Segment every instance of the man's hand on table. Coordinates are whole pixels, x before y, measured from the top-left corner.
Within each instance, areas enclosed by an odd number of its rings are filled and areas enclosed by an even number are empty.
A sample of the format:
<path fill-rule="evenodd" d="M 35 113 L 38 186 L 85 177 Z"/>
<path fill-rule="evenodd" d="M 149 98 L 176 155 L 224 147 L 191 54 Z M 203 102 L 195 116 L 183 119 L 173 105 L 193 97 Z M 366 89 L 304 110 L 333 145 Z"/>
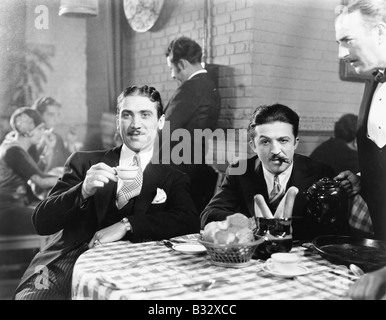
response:
<path fill-rule="evenodd" d="M 122 222 L 118 222 L 106 228 L 100 230 L 95 233 L 93 237 L 89 243 L 88 247 L 91 248 L 102 243 L 107 243 L 117 241 L 122 239 L 125 235 L 127 231 L 125 226 Z"/>

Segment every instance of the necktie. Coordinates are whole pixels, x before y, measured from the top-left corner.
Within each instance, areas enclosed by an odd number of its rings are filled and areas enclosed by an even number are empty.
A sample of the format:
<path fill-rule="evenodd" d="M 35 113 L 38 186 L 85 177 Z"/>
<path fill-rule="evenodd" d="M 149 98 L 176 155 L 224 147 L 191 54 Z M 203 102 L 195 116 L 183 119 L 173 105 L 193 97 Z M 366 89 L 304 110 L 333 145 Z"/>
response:
<path fill-rule="evenodd" d="M 123 184 L 117 195 L 117 204 L 118 210 L 122 208 L 128 203 L 130 199 L 135 197 L 139 195 L 141 191 L 143 179 L 143 174 L 140 162 L 140 158 L 138 154 L 135 154 L 134 158 L 133 159 L 133 165 L 138 166 L 139 168 L 136 177 L 132 180 L 128 180 L 130 181 L 123 180 Z"/>
<path fill-rule="evenodd" d="M 281 187 L 279 180 L 279 179 L 278 175 L 275 175 L 274 178 L 274 184 L 273 189 L 270 194 L 269 201 L 271 203 L 275 202 L 281 195 L 282 192 Z"/>

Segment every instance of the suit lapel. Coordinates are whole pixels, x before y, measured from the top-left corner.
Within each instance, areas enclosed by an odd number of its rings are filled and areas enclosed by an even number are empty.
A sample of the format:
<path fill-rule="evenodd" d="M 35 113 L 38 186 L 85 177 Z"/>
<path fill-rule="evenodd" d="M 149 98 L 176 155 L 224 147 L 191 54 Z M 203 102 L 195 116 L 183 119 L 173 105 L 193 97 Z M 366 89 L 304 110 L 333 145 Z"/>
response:
<path fill-rule="evenodd" d="M 267 188 L 263 174 L 261 163 L 256 168 L 255 165 L 258 157 L 254 157 L 249 160 L 246 174 L 242 176 L 244 181 L 241 181 L 241 185 L 245 188 L 244 191 L 245 198 L 248 210 L 254 217 L 254 196 L 257 194 L 261 194 L 267 200 L 268 196 Z"/>
<path fill-rule="evenodd" d="M 318 180 L 319 177 L 309 170 L 307 166 L 304 162 L 302 158 L 295 154 L 294 157 L 294 165 L 292 173 L 289 181 L 287 185 L 287 189 L 292 186 L 296 186 L 299 190 L 299 193 L 297 194 L 293 210 L 293 217 L 302 212 L 304 212 L 304 208 L 307 204 L 307 200 L 306 196 L 304 192 L 314 183 Z"/>
<path fill-rule="evenodd" d="M 95 209 L 97 213 L 98 221 L 98 225 L 104 220 L 107 210 L 109 204 L 111 199 L 114 195 L 116 191 L 117 183 L 112 181 L 111 181 L 103 188 L 98 190 L 94 196 L 95 202 Z M 119 160 L 121 149 L 123 147 L 119 147 L 110 150 L 105 154 L 106 155 L 97 161 L 99 162 L 103 162 L 111 167 L 115 167 L 119 165 Z M 91 163 L 92 165 L 96 163 Z"/>
<path fill-rule="evenodd" d="M 358 126 L 357 124 L 358 129 L 364 128 L 362 129 L 366 131 L 367 131 L 367 121 L 370 107 L 372 100 L 373 95 L 377 87 L 378 83 L 379 82 L 373 81 L 369 81 L 371 82 L 366 82 L 365 89 L 362 100 L 361 106 L 359 111 L 358 120 Z"/>

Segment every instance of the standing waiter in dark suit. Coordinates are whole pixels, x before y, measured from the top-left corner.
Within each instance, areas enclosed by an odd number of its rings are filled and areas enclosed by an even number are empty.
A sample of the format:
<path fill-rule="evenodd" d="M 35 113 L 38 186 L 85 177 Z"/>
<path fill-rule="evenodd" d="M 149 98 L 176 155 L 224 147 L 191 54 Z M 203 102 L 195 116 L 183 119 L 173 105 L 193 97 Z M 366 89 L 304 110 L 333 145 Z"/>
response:
<path fill-rule="evenodd" d="M 52 189 L 48 197 L 37 206 L 33 215 L 33 224 L 40 235 L 53 235 L 52 239 L 44 249 L 34 257 L 16 290 L 15 299 L 69 299 L 71 291 L 71 278 L 74 265 L 79 255 L 88 249 L 109 242 L 124 240 L 135 242 L 164 239 L 180 235 L 199 232 L 199 218 L 190 195 L 188 176 L 167 165 L 152 163 L 154 142 L 164 123 L 163 108 L 160 95 L 156 89 L 146 86 L 141 87 L 133 86 L 124 90 L 118 98 L 117 111 L 117 127 L 123 142 L 122 146 L 102 151 L 74 152 L 66 162 L 63 176 Z M 138 167 L 136 178 L 130 181 L 118 179 L 115 167 L 133 163 Z"/>
<path fill-rule="evenodd" d="M 215 84 L 201 64 L 202 54 L 202 48 L 194 41 L 186 37 L 180 37 L 170 43 L 166 51 L 167 63 L 171 71 L 172 78 L 177 80 L 180 85 L 171 98 L 165 108 L 165 119 L 168 126 L 170 123 L 170 134 L 177 134 L 179 129 L 185 129 L 189 134 L 190 139 L 185 139 L 182 141 L 174 141 L 167 139 L 163 136 L 162 157 L 171 163 L 177 166 L 178 169 L 188 174 L 191 181 L 192 196 L 198 211 L 201 211 L 212 197 L 215 185 L 217 181 L 217 174 L 212 167 L 205 164 L 205 156 L 207 149 L 207 138 L 195 137 L 195 129 L 201 131 L 205 129 L 215 130 L 217 126 L 217 122 L 220 110 L 220 98 Z M 165 143 L 170 143 L 170 151 L 181 142 L 184 148 L 183 153 L 191 153 L 182 155 L 183 160 L 181 164 L 176 162 L 165 147 Z M 197 154 L 197 150 L 201 150 L 201 155 Z"/>
<path fill-rule="evenodd" d="M 386 240 L 386 85 L 385 81 L 386 55 L 386 0 L 355 0 L 350 2 L 345 6 L 340 6 L 335 23 L 336 39 L 339 45 L 339 58 L 349 62 L 358 74 L 365 74 L 373 72 L 375 78 L 366 82 L 364 94 L 359 112 L 357 138 L 360 173 L 360 177 L 349 171 L 341 172 L 336 178 L 342 180 L 341 184 L 353 195 L 360 193 L 368 206 L 376 239 Z"/>

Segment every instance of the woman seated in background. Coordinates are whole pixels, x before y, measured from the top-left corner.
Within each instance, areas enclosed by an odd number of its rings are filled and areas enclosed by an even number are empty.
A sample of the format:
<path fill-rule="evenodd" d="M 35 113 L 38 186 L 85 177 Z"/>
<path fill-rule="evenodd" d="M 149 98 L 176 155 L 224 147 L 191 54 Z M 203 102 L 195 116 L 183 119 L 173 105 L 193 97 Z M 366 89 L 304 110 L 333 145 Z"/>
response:
<path fill-rule="evenodd" d="M 331 166 L 333 169 L 336 175 L 345 170 L 349 170 L 355 173 L 359 172 L 359 164 L 356 137 L 357 123 L 358 117 L 353 114 L 344 114 L 334 125 L 334 136 L 320 145 L 311 153 L 310 158 L 320 161 Z"/>
<path fill-rule="evenodd" d="M 31 146 L 39 144 L 44 137 L 45 131 L 43 120 L 39 112 L 28 107 L 24 107 L 16 110 L 12 115 L 10 119 L 10 125 L 14 131 L 7 136 L 0 146 L 0 235 L 30 234 L 35 232 L 31 219 L 35 204 L 39 199 L 35 197 L 29 185 L 35 186 L 42 189 L 49 190 L 56 182 L 59 177 L 48 175 L 42 172 L 28 152 L 28 150 Z"/>

